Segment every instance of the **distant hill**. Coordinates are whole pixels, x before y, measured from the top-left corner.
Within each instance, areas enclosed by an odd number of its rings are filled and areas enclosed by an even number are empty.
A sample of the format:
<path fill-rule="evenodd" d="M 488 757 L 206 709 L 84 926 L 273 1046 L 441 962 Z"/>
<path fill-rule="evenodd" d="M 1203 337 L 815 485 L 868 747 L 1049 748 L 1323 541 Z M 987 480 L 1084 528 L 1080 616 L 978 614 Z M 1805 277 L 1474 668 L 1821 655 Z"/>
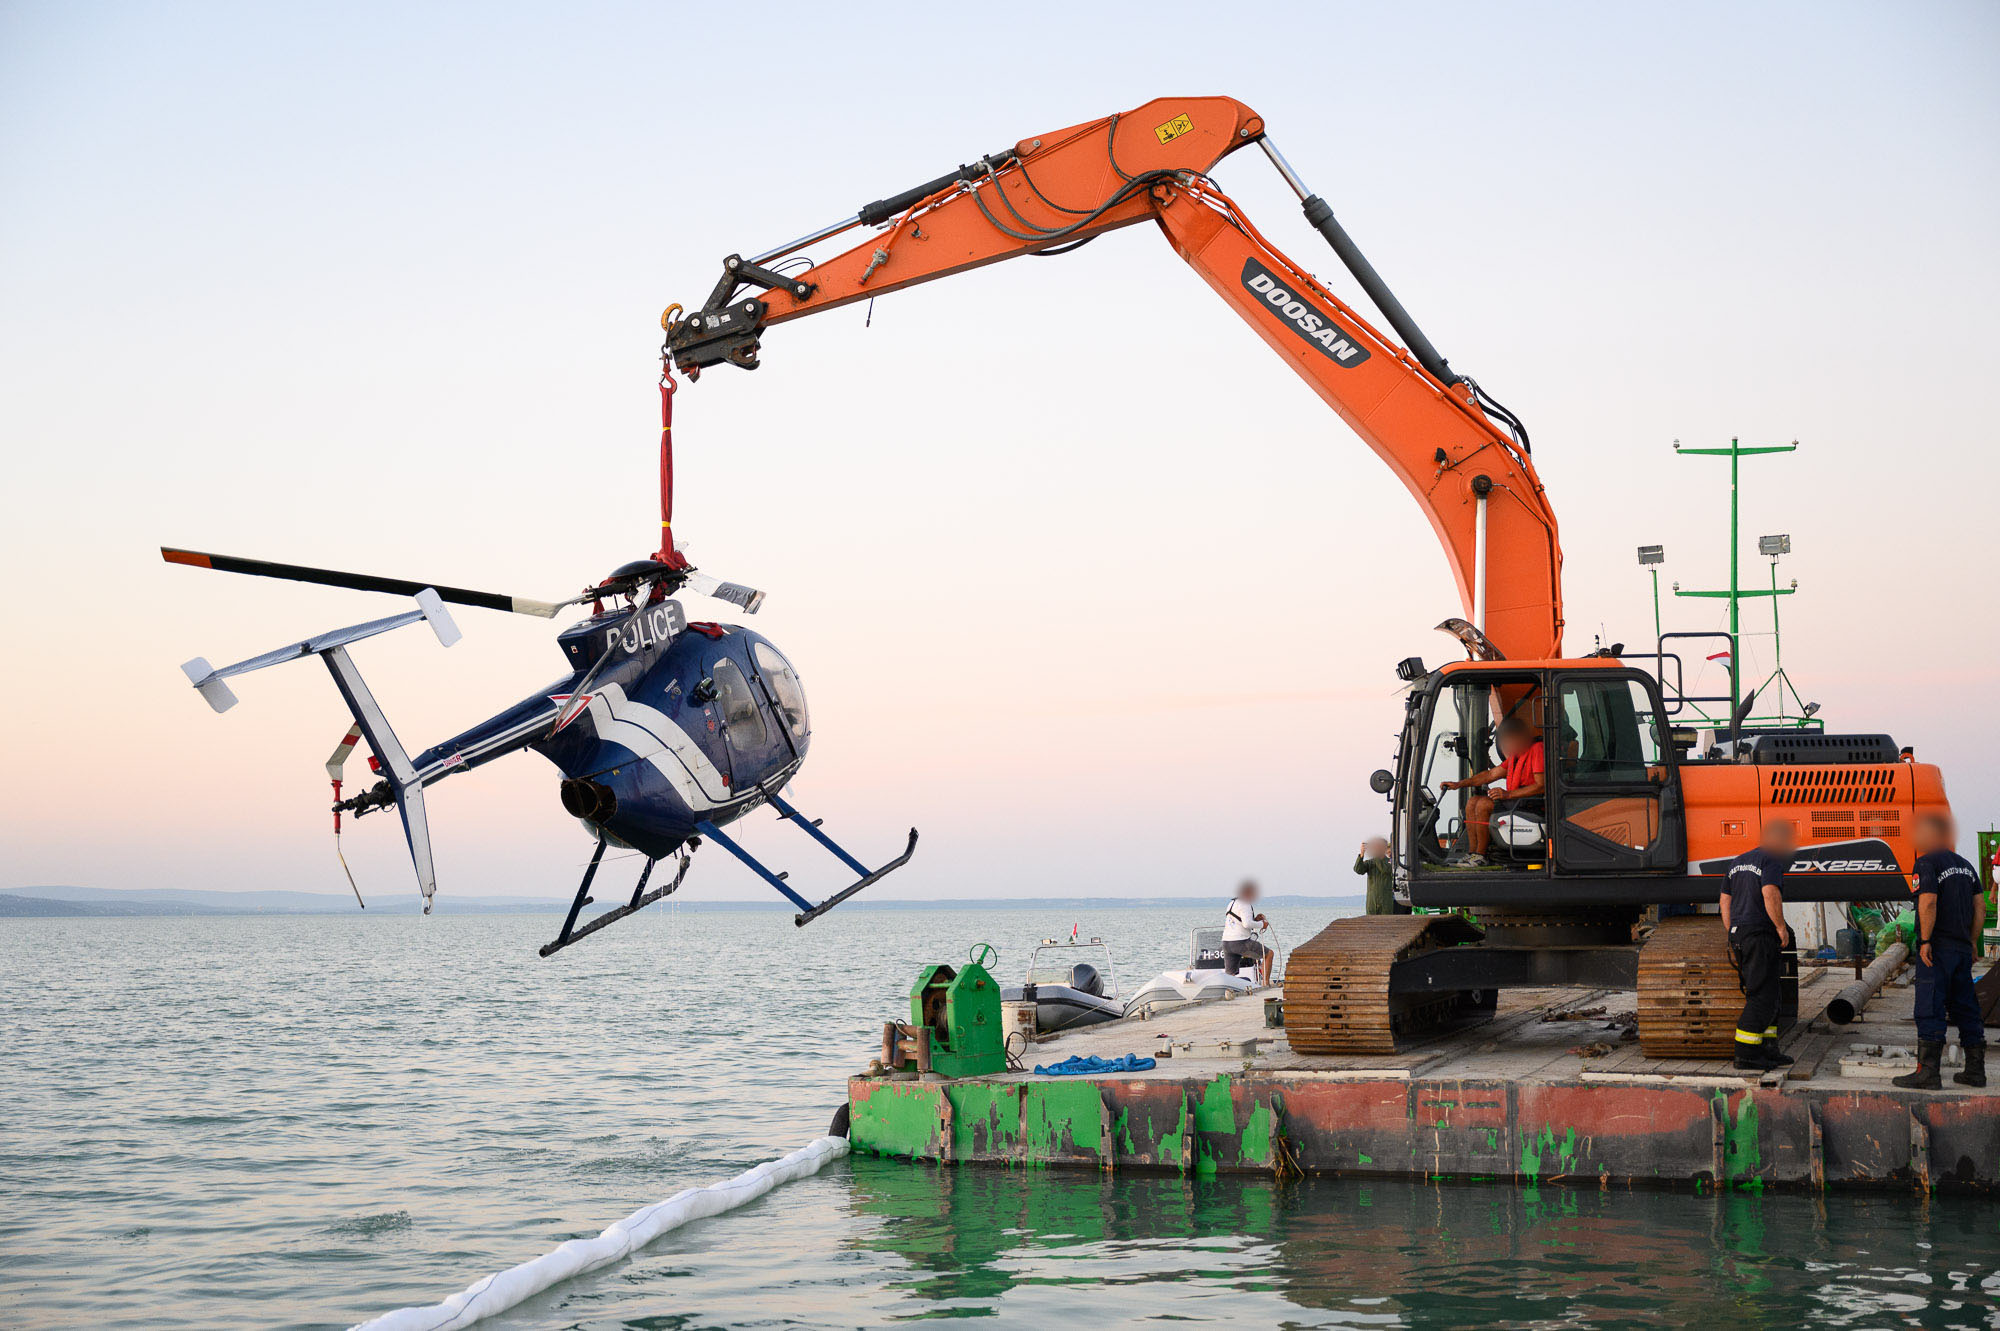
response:
<path fill-rule="evenodd" d="M 0 890 L 0 918 L 302 914 L 362 914 L 352 895 L 284 890 L 238 891 L 163 888 L 121 889 L 47 884 Z M 1035 897 L 921 900 L 889 898 L 855 899 L 841 910 L 915 910 L 1000 909 L 1048 910 L 1054 914 L 1089 910 L 1212 906 L 1220 911 L 1223 895 L 1168 897 Z M 435 899 L 438 914 L 546 914 L 567 911 L 568 899 L 500 896 L 463 896 L 441 891 Z M 781 901 L 708 901 L 681 897 L 679 909 L 703 911 L 792 911 L 793 907 Z M 1266 905 L 1355 909 L 1363 903 L 1360 896 L 1275 895 L 1264 898 Z M 369 899 L 368 914 L 419 914 L 421 906 L 415 891 L 404 890 Z"/>
<path fill-rule="evenodd" d="M 67 902 L 10 893 L 0 894 L 0 918 L 86 916 L 107 913 L 101 909 L 83 903 Z"/>
<path fill-rule="evenodd" d="M 259 912 L 207 909 L 178 902 L 65 900 L 10 891 L 0 891 L 0 918 L 61 917 L 176 917 L 194 914 L 246 914 Z M 45 891 L 49 889 L 30 889 L 29 891 Z"/>

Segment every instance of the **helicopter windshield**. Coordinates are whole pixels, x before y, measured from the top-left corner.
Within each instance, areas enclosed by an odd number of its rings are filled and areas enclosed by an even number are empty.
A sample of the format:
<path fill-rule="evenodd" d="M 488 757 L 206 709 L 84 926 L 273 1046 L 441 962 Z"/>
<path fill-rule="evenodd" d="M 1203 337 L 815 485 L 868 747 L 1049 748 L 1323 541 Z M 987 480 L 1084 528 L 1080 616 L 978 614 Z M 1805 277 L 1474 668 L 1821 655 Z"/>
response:
<path fill-rule="evenodd" d="M 712 672 L 729 744 L 738 751 L 751 751 L 761 748 L 768 741 L 768 729 L 747 679 L 734 661 L 724 656 L 713 663 Z"/>
<path fill-rule="evenodd" d="M 773 693 L 780 711 L 794 736 L 804 738 L 808 727 L 806 703 L 802 686 L 789 662 L 774 648 L 767 643 L 759 642 L 754 645 L 754 657 L 757 667 Z"/>

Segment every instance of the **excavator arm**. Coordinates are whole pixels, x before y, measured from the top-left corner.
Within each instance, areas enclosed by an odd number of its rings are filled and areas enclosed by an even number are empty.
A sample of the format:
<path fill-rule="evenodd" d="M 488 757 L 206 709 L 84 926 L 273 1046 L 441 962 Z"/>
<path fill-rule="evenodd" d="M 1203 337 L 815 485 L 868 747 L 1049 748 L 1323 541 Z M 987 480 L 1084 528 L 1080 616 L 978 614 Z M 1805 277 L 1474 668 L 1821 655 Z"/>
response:
<path fill-rule="evenodd" d="M 755 369 L 765 327 L 1021 255 L 1058 253 L 1110 230 L 1154 221 L 1184 261 L 1388 464 L 1424 510 L 1452 565 L 1467 616 L 1486 638 L 1476 649 L 1517 660 L 1560 656 L 1562 621 L 1558 528 L 1517 421 L 1440 357 L 1317 196 L 1311 193 L 1267 138 L 1261 117 L 1232 98 L 1167 98 L 1122 114 L 1030 138 L 931 181 L 868 205 L 851 217 L 749 259 L 733 254 L 708 300 L 694 312 L 668 311 L 667 351 L 690 378 L 721 362 Z M 1302 200 L 1307 219 L 1330 243 L 1409 349 L 1397 345 L 1268 242 L 1207 174 L 1225 155 L 1253 143 L 1259 146 Z M 802 251 L 859 228 L 880 228 L 843 251 L 813 263 Z"/>

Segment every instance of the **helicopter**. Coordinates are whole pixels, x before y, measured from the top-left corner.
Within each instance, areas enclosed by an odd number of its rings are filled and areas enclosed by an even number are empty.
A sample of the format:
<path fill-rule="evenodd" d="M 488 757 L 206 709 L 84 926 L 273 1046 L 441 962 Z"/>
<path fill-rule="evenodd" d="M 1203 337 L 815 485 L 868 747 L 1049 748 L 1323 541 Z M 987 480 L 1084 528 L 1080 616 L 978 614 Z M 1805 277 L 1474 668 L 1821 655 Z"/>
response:
<path fill-rule="evenodd" d="M 712 578 L 690 564 L 672 536 L 671 386 L 662 382 L 662 549 L 652 557 L 627 563 L 579 594 L 555 603 L 427 583 L 162 547 L 169 564 L 413 597 L 415 609 L 331 631 L 217 669 L 198 656 L 181 669 L 217 713 L 238 701 L 225 680 L 312 655 L 323 660 L 354 721 L 326 765 L 333 783 L 336 848 L 343 813 L 359 817 L 394 806 L 399 814 L 427 915 L 437 887 L 423 791 L 439 782 L 525 748 L 540 753 L 561 771 L 560 804 L 597 842 L 558 936 L 539 950 L 546 957 L 678 890 L 703 839 L 722 847 L 798 908 L 793 922 L 802 927 L 910 861 L 919 836 L 913 827 L 901 855 L 871 870 L 785 799 L 782 792 L 803 765 L 812 735 L 804 688 L 790 660 L 767 638 L 738 624 L 689 621 L 676 593 L 698 592 L 754 615 L 765 597 L 762 591 Z M 401 744 L 347 651 L 354 642 L 424 621 L 447 648 L 461 636 L 446 603 L 550 618 L 587 601 L 591 612 L 556 637 L 568 674 L 484 721 L 411 757 Z M 721 829 L 766 805 L 809 835 L 859 878 L 815 904 Z M 578 924 L 607 847 L 635 850 L 646 858 L 637 883 L 622 904 Z M 363 792 L 341 799 L 345 763 L 363 738 L 377 782 Z M 678 860 L 671 882 L 647 891 L 654 867 L 669 856 Z"/>

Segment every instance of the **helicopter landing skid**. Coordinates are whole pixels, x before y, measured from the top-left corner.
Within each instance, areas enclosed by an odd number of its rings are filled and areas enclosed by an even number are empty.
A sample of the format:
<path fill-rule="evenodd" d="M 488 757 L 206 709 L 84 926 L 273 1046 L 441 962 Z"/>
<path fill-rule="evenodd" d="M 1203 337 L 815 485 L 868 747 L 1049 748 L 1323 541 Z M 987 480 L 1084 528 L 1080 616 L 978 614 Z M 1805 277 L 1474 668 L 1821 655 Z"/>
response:
<path fill-rule="evenodd" d="M 546 958 L 597 931 L 676 891 L 682 884 L 692 859 L 685 851 L 680 853 L 679 866 L 671 882 L 648 893 L 644 888 L 657 861 L 648 858 L 630 899 L 626 904 L 592 918 L 579 929 L 575 923 L 583 907 L 593 900 L 587 893 L 604 853 L 606 842 L 600 839 L 557 938 L 539 949 L 539 956 Z"/>
<path fill-rule="evenodd" d="M 911 828 L 904 852 L 900 856 L 877 869 L 871 870 L 843 849 L 821 830 L 818 820 L 809 819 L 776 794 L 770 794 L 768 801 L 781 818 L 795 823 L 848 867 L 863 876 L 815 906 L 786 885 L 787 872 L 773 872 L 711 822 L 697 823 L 697 830 L 726 850 L 800 908 L 794 920 L 795 926 L 802 927 L 907 863 L 913 855 L 918 838 L 918 830 Z"/>

